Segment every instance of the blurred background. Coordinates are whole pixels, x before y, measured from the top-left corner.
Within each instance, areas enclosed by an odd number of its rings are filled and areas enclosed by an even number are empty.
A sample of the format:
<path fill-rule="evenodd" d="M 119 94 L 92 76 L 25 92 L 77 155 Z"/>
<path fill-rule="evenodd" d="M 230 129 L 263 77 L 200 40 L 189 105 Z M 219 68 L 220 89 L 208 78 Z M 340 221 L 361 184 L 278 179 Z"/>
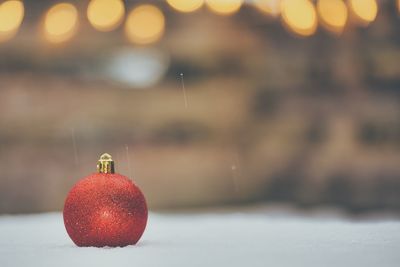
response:
<path fill-rule="evenodd" d="M 0 0 L 0 213 L 26 213 L 61 210 L 67 193 L 78 180 L 95 171 L 98 158 L 104 152 L 110 153 L 116 162 L 117 172 L 131 177 L 144 191 L 150 208 L 157 210 L 257 203 L 285 203 L 303 208 L 334 207 L 353 213 L 372 211 L 400 212 L 400 0 L 186 0 L 148 1 L 97 0 L 35 1 Z"/>

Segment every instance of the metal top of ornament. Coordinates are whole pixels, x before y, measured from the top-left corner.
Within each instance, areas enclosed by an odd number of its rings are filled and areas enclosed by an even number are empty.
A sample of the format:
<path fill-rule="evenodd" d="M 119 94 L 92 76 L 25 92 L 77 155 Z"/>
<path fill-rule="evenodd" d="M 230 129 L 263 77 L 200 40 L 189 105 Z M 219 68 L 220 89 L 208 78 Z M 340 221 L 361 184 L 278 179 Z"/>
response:
<path fill-rule="evenodd" d="M 107 153 L 103 153 L 105 154 L 102 154 L 97 164 L 97 169 L 98 173 L 106 173 L 104 174 L 111 173 L 115 173 L 114 165 L 114 161 L 112 159 L 111 155 Z"/>

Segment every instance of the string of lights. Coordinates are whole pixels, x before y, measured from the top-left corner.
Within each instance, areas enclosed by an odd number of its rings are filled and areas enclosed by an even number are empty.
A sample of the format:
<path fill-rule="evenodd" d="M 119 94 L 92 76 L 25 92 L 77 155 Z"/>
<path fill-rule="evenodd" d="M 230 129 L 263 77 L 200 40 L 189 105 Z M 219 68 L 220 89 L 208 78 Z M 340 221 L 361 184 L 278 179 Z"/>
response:
<path fill-rule="evenodd" d="M 188 13 L 197 11 L 205 5 L 209 11 L 222 16 L 228 16 L 237 13 L 245 3 L 255 8 L 267 16 L 278 19 L 282 22 L 285 29 L 297 35 L 306 37 L 315 34 L 319 27 L 334 34 L 341 34 L 349 23 L 366 27 L 376 19 L 379 9 L 378 0 L 252 0 L 248 1 L 240 0 L 166 0 L 167 5 L 177 12 Z M 122 0 L 90 0 L 86 6 L 86 10 L 82 11 L 73 3 L 67 1 L 54 4 L 45 12 L 41 20 L 41 33 L 45 40 L 51 43 L 64 43 L 76 35 L 79 25 L 80 13 L 85 14 L 89 23 L 97 30 L 103 32 L 113 31 L 123 25 L 127 41 L 137 44 L 149 44 L 159 41 L 165 32 L 165 16 L 161 8 L 154 4 L 138 4 L 129 9 L 127 4 Z M 17 33 L 23 21 L 25 13 L 30 12 L 25 9 L 23 0 L 7 0 L 0 2 L 0 42 L 11 40 Z M 393 0 L 399 12 L 400 12 L 400 0 Z"/>

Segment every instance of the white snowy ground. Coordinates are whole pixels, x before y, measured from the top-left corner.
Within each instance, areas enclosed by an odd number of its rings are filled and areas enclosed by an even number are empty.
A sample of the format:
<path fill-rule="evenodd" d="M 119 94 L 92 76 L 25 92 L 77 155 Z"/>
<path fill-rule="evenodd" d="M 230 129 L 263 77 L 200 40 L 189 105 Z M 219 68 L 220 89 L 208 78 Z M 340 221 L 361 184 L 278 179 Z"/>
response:
<path fill-rule="evenodd" d="M 0 216 L 0 267 L 17 266 L 50 266 L 54 267 L 73 266 L 136 266 L 140 267 L 153 266 L 202 266 L 269 266 L 273 267 L 284 266 L 353 266 L 400 266 L 400 219 L 351 220 L 339 215 L 302 214 L 294 211 L 279 212 L 261 209 L 242 212 L 218 212 L 183 214 L 161 214 L 151 213 L 146 231 L 138 245 L 121 248 L 80 248 L 75 246 L 66 234 L 60 212 L 34 215 Z"/>

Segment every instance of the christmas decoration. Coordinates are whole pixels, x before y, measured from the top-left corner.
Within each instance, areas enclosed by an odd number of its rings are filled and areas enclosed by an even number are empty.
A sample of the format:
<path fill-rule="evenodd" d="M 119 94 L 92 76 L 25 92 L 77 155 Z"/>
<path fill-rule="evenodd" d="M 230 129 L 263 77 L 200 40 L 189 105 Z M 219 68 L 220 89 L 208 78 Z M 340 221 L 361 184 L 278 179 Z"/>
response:
<path fill-rule="evenodd" d="M 103 154 L 100 158 L 97 166 L 98 172 L 85 177 L 76 184 L 69 193 L 66 199 L 63 212 L 64 222 L 67 232 L 74 243 L 78 246 L 90 246 L 99 247 L 108 246 L 112 247 L 132 245 L 137 243 L 144 231 L 146 226 L 148 213 L 147 207 L 144 196 L 138 187 L 128 178 L 120 174 L 114 173 L 114 162 L 109 154 Z"/>

